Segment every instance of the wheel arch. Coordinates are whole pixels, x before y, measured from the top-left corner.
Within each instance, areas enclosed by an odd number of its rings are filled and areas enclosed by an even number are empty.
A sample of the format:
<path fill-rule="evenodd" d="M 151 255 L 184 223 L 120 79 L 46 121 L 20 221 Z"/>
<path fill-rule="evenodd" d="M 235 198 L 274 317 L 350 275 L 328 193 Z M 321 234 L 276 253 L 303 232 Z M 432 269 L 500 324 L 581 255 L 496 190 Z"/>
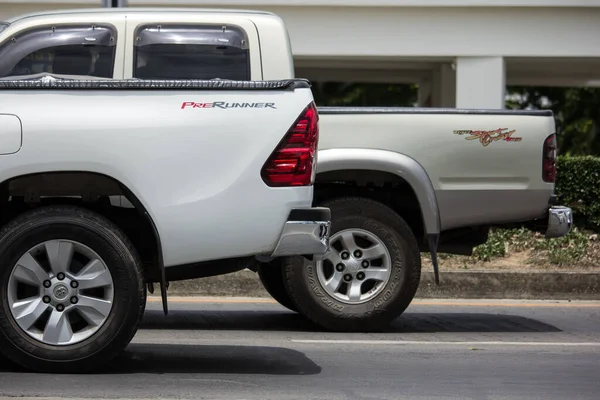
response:
<path fill-rule="evenodd" d="M 25 203 L 39 203 L 43 197 L 64 199 L 62 201 L 79 201 L 81 205 L 85 207 L 94 201 L 95 196 L 122 196 L 126 198 L 144 221 L 148 223 L 154 243 L 153 257 L 156 271 L 147 271 L 152 274 L 157 273 L 161 286 L 161 292 L 166 283 L 164 263 L 162 251 L 161 237 L 153 218 L 144 203 L 131 187 L 113 176 L 101 172 L 84 170 L 42 170 L 23 174 L 17 174 L 4 178 L 0 184 L 0 206 L 4 206 L 11 196 L 22 197 Z M 166 308 L 166 299 L 163 293 L 163 299 Z M 3 223 L 7 216 L 2 215 Z"/>
<path fill-rule="evenodd" d="M 360 171 L 389 174 L 405 182 L 412 191 L 419 205 L 424 233 L 428 235 L 438 235 L 441 229 L 440 216 L 437 200 L 433 186 L 428 174 L 418 162 L 408 156 L 398 153 L 385 150 L 354 148 L 337 148 L 333 149 L 319 150 L 318 155 L 316 182 L 317 185 L 328 176 L 336 176 L 332 173 L 347 171 Z"/>

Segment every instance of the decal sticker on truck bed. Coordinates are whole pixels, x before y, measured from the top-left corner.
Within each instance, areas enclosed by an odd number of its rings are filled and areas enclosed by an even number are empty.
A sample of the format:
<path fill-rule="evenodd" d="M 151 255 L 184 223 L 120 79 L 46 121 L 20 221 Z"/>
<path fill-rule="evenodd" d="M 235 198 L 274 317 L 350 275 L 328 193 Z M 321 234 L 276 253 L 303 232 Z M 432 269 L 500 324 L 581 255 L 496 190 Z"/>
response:
<path fill-rule="evenodd" d="M 470 135 L 465 138 L 467 140 L 474 140 L 478 139 L 481 144 L 485 147 L 493 142 L 502 140 L 508 142 L 518 142 L 522 141 L 522 137 L 515 137 L 511 136 L 517 131 L 513 130 L 508 131 L 508 128 L 497 128 L 499 129 L 487 131 L 483 130 L 454 130 L 453 133 L 457 135 Z"/>
<path fill-rule="evenodd" d="M 276 109 L 275 103 L 238 103 L 216 102 L 203 103 L 191 102 L 183 102 L 180 109 L 193 108 L 219 108 L 223 109 L 236 108 L 269 108 Z"/>

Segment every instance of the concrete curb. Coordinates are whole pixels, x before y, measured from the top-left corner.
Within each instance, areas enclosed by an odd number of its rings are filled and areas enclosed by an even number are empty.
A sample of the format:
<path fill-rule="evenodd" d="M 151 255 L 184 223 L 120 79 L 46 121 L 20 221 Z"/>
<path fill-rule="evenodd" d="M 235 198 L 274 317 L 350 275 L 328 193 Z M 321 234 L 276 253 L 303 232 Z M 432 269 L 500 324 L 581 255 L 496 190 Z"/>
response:
<path fill-rule="evenodd" d="M 440 285 L 436 286 L 433 277 L 433 273 L 424 273 L 417 296 L 423 298 L 457 298 L 474 299 L 478 298 L 499 299 L 571 300 L 600 300 L 600 273 L 562 271 L 558 272 L 514 272 L 480 271 L 450 271 L 441 273 L 440 278 Z"/>
<path fill-rule="evenodd" d="M 416 298 L 422 298 L 505 299 L 568 300 L 600 300 L 600 273 L 588 272 L 509 272 L 487 271 L 441 271 L 439 287 L 435 285 L 432 272 L 427 271 L 422 273 L 420 286 Z M 226 275 L 186 281 L 171 282 L 168 293 L 174 296 L 213 296 L 244 297 L 270 297 L 263 288 L 256 273 L 248 270 Z"/>

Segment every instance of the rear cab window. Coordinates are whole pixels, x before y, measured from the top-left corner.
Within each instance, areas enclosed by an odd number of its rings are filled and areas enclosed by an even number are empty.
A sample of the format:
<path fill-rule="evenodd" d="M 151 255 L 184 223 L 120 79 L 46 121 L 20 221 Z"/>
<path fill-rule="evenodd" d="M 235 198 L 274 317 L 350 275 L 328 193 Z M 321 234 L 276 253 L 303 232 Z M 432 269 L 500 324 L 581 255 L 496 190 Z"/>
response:
<path fill-rule="evenodd" d="M 133 41 L 130 47 L 132 64 L 130 76 L 137 79 L 210 80 L 216 79 L 231 80 L 262 80 L 262 72 L 260 62 L 260 53 L 256 28 L 250 21 L 239 19 L 239 23 L 207 21 L 203 22 L 170 21 L 147 23 L 140 21 L 133 30 Z M 129 75 L 125 69 L 125 76 Z"/>
<path fill-rule="evenodd" d="M 43 73 L 104 78 L 113 78 L 117 32 L 115 28 L 109 25 L 68 24 L 66 25 L 52 25 L 36 27 L 22 30 L 4 40 L 0 45 L 0 78 L 15 77 L 22 78 Z"/>
<path fill-rule="evenodd" d="M 208 80 L 217 78 L 232 80 L 250 80 L 250 55 L 246 36 L 241 29 L 233 27 L 222 28 L 215 26 L 182 26 L 166 25 L 164 26 L 144 26 L 139 29 L 134 46 L 134 56 L 133 77 L 144 79 L 193 79 Z"/>

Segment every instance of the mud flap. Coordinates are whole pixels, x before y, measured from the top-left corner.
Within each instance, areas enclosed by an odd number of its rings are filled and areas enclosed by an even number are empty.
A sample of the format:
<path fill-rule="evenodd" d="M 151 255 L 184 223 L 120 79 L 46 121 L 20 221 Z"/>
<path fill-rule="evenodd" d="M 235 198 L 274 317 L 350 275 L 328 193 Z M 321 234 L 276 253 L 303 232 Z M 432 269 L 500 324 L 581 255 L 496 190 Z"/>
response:
<path fill-rule="evenodd" d="M 434 273 L 435 281 L 436 285 L 439 285 L 439 270 L 437 252 L 438 245 L 439 239 L 439 234 L 429 234 L 428 236 L 429 248 L 431 256 Z"/>

